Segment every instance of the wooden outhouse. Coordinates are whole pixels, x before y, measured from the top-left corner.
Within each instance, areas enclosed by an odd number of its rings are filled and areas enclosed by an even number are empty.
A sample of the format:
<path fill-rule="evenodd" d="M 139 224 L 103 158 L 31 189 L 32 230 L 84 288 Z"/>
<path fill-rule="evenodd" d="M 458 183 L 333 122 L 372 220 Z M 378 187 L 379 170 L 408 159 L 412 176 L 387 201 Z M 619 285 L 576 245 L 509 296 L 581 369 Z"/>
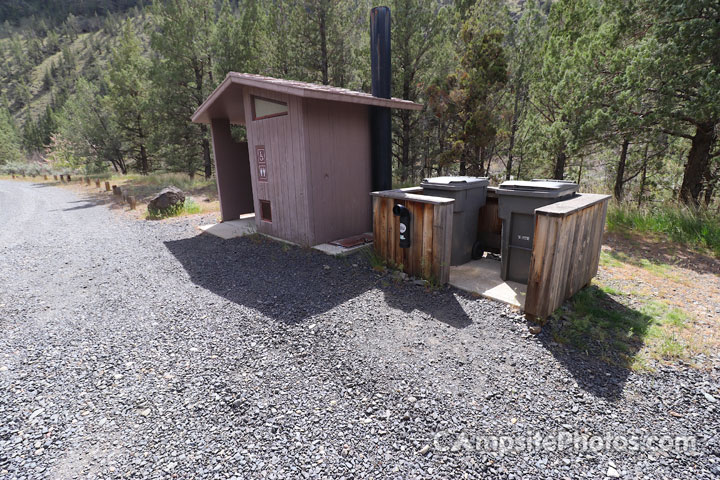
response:
<path fill-rule="evenodd" d="M 327 86 L 231 72 L 191 117 L 193 122 L 211 124 L 217 183 L 223 221 L 237 219 L 243 214 L 254 213 L 257 231 L 302 245 L 315 245 L 372 231 L 371 182 L 370 107 L 421 109 L 421 105 L 405 100 L 381 98 L 365 93 Z M 236 143 L 231 134 L 231 125 L 245 125 L 248 142 Z"/>

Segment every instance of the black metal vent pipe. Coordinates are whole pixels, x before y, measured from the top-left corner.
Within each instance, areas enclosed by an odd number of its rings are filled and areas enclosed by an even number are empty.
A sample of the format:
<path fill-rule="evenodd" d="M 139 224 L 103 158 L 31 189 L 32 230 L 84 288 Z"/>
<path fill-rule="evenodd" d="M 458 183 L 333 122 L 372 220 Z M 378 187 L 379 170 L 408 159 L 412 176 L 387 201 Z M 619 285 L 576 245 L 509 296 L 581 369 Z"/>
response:
<path fill-rule="evenodd" d="M 371 72 L 371 80 L 372 96 L 384 98 L 391 98 L 391 17 L 389 7 L 379 6 L 371 9 L 370 16 Z M 391 113 L 389 108 L 370 106 L 372 189 L 375 191 L 392 189 Z"/>

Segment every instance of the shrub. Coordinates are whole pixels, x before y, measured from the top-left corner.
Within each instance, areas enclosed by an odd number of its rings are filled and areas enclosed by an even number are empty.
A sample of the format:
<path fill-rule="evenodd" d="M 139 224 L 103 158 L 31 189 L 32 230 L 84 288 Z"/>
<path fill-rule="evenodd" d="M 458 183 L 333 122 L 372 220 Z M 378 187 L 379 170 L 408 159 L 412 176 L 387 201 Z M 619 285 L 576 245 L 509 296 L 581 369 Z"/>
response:
<path fill-rule="evenodd" d="M 162 211 L 149 208 L 146 217 L 149 220 L 157 220 L 184 215 L 196 214 L 201 212 L 200 206 L 191 199 L 187 198 L 182 204 L 177 204 L 169 208 Z"/>

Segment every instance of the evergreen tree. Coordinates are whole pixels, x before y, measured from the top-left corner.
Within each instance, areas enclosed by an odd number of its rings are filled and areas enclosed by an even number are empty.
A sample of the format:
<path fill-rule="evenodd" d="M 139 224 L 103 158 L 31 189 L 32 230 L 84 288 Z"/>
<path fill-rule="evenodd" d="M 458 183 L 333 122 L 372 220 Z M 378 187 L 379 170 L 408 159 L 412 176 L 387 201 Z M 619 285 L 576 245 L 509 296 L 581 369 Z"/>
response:
<path fill-rule="evenodd" d="M 109 70 L 107 75 L 108 93 L 107 101 L 112 113 L 113 122 L 117 125 L 123 144 L 123 148 L 129 157 L 135 159 L 137 169 L 146 175 L 151 169 L 148 147 L 149 133 L 151 129 L 150 106 L 150 92 L 151 88 L 149 76 L 150 61 L 143 56 L 141 46 L 130 21 L 126 21 L 123 26 L 121 37 L 118 44 L 112 53 Z"/>
<path fill-rule="evenodd" d="M 190 122 L 190 118 L 216 85 L 214 78 L 211 54 L 215 20 L 215 12 L 211 0 L 170 0 L 164 3 L 156 2 L 153 9 L 154 27 L 151 33 L 151 46 L 154 51 L 152 76 L 156 90 L 156 141 L 170 168 L 187 172 L 191 177 L 200 169 L 208 179 L 212 174 L 212 165 L 208 127 L 204 124 L 198 125 Z"/>
<path fill-rule="evenodd" d="M 391 4 L 392 26 L 391 46 L 392 50 L 393 95 L 407 100 L 418 101 L 422 85 L 430 82 L 430 78 L 435 72 L 432 68 L 433 62 L 439 63 L 438 54 L 441 47 L 441 35 L 445 33 L 449 15 L 447 9 L 440 6 L 436 0 L 396 0 Z M 396 147 L 394 153 L 399 166 L 401 183 L 406 183 L 418 153 L 411 150 L 419 147 L 417 127 L 423 115 L 409 110 L 394 110 L 393 115 L 395 120 L 393 127 Z"/>
<path fill-rule="evenodd" d="M 81 159 L 84 164 L 93 167 L 100 166 L 109 162 L 118 173 L 127 173 L 127 168 L 121 144 L 121 134 L 116 125 L 111 121 L 112 115 L 107 101 L 99 92 L 99 88 L 83 79 L 79 79 L 76 86 L 76 92 L 69 97 L 63 108 L 63 114 L 59 118 L 58 132 L 53 143 L 67 149 L 72 156 Z"/>
<path fill-rule="evenodd" d="M 231 71 L 246 73 L 258 73 L 262 71 L 265 61 L 265 57 L 263 49 L 263 37 L 266 31 L 267 20 L 262 13 L 262 8 L 258 0 L 244 0 L 239 2 L 237 10 L 233 8 L 228 0 L 224 0 L 221 7 L 216 26 L 212 39 L 212 50 L 214 61 L 213 65 L 215 76 L 218 80 L 223 78 Z"/>
<path fill-rule="evenodd" d="M 640 0 L 637 15 L 645 26 L 641 40 L 630 46 L 632 61 L 626 70 L 628 84 L 633 87 L 633 95 L 649 95 L 653 106 L 645 113 L 648 121 L 660 124 L 666 133 L 689 140 L 690 144 L 678 197 L 685 204 L 699 205 L 703 188 L 714 185 L 713 174 L 717 157 L 717 135 L 720 116 L 720 52 L 718 41 L 720 37 L 720 3 L 710 0 L 689 0 L 681 2 L 669 0 Z"/>
<path fill-rule="evenodd" d="M 0 165 L 8 163 L 17 162 L 21 161 L 23 157 L 20 140 L 16 126 L 10 113 L 6 108 L 0 108 Z"/>

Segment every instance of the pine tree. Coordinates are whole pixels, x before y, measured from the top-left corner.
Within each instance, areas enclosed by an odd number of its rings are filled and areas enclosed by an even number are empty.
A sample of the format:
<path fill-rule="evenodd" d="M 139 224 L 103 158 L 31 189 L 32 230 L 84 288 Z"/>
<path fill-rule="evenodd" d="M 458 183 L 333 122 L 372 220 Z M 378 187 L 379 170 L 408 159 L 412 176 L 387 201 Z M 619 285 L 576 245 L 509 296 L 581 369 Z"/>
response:
<path fill-rule="evenodd" d="M 233 8 L 228 0 L 224 0 L 221 8 L 211 42 L 214 61 L 213 65 L 215 76 L 218 80 L 224 78 L 227 73 L 231 71 L 246 73 L 260 73 L 263 69 L 265 61 L 265 55 L 263 49 L 264 37 L 267 25 L 267 21 L 258 0 L 244 0 L 239 2 L 237 10 Z"/>
<path fill-rule="evenodd" d="M 6 108 L 0 108 L 0 165 L 21 161 L 23 157 L 19 135 L 11 114 Z"/>
<path fill-rule="evenodd" d="M 108 86 L 108 103 L 112 113 L 112 118 L 119 130 L 123 144 L 123 148 L 130 158 L 135 159 L 137 168 L 141 173 L 146 174 L 151 170 L 150 155 L 148 151 L 148 139 L 151 128 L 150 103 L 151 88 L 149 76 L 150 61 L 142 55 L 141 45 L 129 20 L 123 24 L 121 36 L 117 45 L 112 52 L 109 71 L 106 79 Z"/>
<path fill-rule="evenodd" d="M 408 100 L 417 101 L 421 93 L 421 86 L 430 82 L 430 76 L 436 73 L 431 69 L 433 62 L 440 64 L 438 54 L 441 44 L 441 35 L 445 34 L 449 14 L 448 9 L 442 7 L 434 0 L 396 0 L 391 4 L 392 28 L 391 48 L 392 48 L 393 95 Z M 413 155 L 413 147 L 418 145 L 418 123 L 422 117 L 419 113 L 408 110 L 397 110 L 392 112 L 394 118 L 395 156 L 399 167 L 401 183 L 405 183 L 413 167 L 413 163 L 417 155 Z"/>
<path fill-rule="evenodd" d="M 215 11 L 211 0 L 170 0 L 164 3 L 156 2 L 153 9 L 154 29 L 151 33 L 151 46 L 154 51 L 152 75 L 157 95 L 155 108 L 157 115 L 156 141 L 170 167 L 184 171 L 192 176 L 200 169 L 208 179 L 212 174 L 212 165 L 208 127 L 204 124 L 199 125 L 190 123 L 190 117 L 216 85 L 214 78 L 211 51 L 215 17 Z"/>

